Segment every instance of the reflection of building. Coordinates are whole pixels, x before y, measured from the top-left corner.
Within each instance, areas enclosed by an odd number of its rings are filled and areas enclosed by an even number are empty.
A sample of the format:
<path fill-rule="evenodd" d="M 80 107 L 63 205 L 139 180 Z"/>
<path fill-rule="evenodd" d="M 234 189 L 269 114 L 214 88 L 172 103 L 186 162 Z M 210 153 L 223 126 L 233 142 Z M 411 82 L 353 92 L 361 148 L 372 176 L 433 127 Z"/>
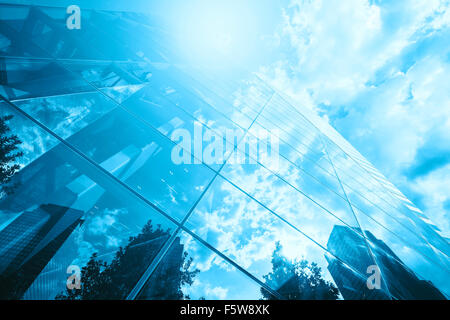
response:
<path fill-rule="evenodd" d="M 0 223 L 13 221 L 12 216 L 25 211 L 15 222 L 23 225 L 22 241 L 29 247 L 38 246 L 33 237 L 48 224 L 40 204 L 51 203 L 80 210 L 86 213 L 85 228 L 105 217 L 104 210 L 124 210 L 127 214 L 115 221 L 113 228 L 100 228 L 97 234 L 84 232 L 82 242 L 73 234 L 31 285 L 24 297 L 28 299 L 47 299 L 64 289 L 67 265 L 75 261 L 82 267 L 89 257 L 79 254 L 89 252 L 82 244 L 94 244 L 91 249 L 99 252 L 99 258 L 112 260 L 116 247 L 137 231 L 153 214 L 151 204 L 161 210 L 158 222 L 172 226 L 173 218 L 178 222 L 200 221 L 198 213 L 203 206 L 211 212 L 220 210 L 226 201 L 204 204 L 212 189 L 218 190 L 218 179 L 230 182 L 243 200 L 253 198 L 272 211 L 266 213 L 278 217 L 276 236 L 293 226 L 319 245 L 305 246 L 305 258 L 313 262 L 323 255 L 324 242 L 338 219 L 354 227 L 353 213 L 347 210 L 347 201 L 355 208 L 356 215 L 361 215 L 364 230 L 372 230 L 383 242 L 368 234 L 384 275 L 390 281 L 387 295 L 404 298 L 421 296 L 440 297 L 430 284 L 419 280 L 389 249 L 404 245 L 408 252 L 395 251 L 415 272 L 431 279 L 442 291 L 449 292 L 446 255 L 450 252 L 448 241 L 439 235 L 439 230 L 366 160 L 326 123 L 301 106 L 294 106 L 273 90 L 261 79 L 235 85 L 240 75 L 234 74 L 230 82 L 217 80 L 213 74 L 177 62 L 178 51 L 170 46 L 169 37 L 156 18 L 134 12 L 83 11 L 83 30 L 65 30 L 66 8 L 1 5 L 0 33 L 0 93 L 11 105 L 1 102 L 3 108 L 20 117 L 13 106 L 29 115 L 16 123 L 12 130 L 26 143 L 31 155 L 25 161 L 30 161 L 12 179 L 19 184 L 15 192 L 0 200 Z M 283 170 L 272 170 L 268 162 L 258 163 L 257 175 L 244 170 L 250 179 L 233 179 L 233 166 L 224 166 L 230 172 L 215 174 L 216 166 L 177 166 L 172 162 L 173 130 L 191 128 L 200 123 L 200 128 L 220 134 L 224 129 L 236 129 L 245 136 L 249 128 L 254 132 L 259 128 L 280 133 Z M 337 226 L 329 240 L 328 249 L 337 259 L 327 257 L 330 271 L 345 298 L 386 298 L 383 292 L 366 290 L 366 267 L 375 263 L 368 253 L 366 243 Z M 155 264 L 151 262 L 166 239 L 161 239 L 130 248 L 130 255 L 142 255 L 156 271 L 144 273 L 154 279 L 164 279 L 147 288 L 133 288 L 133 292 L 142 292 L 141 297 L 158 299 L 168 297 L 162 287 L 177 283 L 178 273 L 169 271 L 179 269 L 183 247 L 177 241 Z M 398 235 L 407 230 L 421 242 L 415 246 L 377 235 L 372 219 Z M 262 171 L 275 196 L 266 197 L 251 189 L 251 178 L 260 177 Z M 311 204 L 311 211 L 296 215 L 298 207 L 285 211 L 277 202 L 293 203 L 294 196 Z M 279 290 L 284 297 L 295 291 L 296 281 L 292 276 Z M 0 262 L 0 275 L 15 264 L 14 255 Z M 136 282 L 147 265 L 139 265 L 142 259 L 134 265 L 139 270 L 128 283 Z M 205 241 L 214 247 L 208 229 L 193 223 L 189 227 L 205 230 Z M 57 135 L 68 144 L 57 144 L 47 132 Z M 238 263 L 229 257 L 230 250 L 223 250 L 223 260 Z M 420 259 L 423 254 L 431 269 L 427 271 Z M 257 261 L 257 267 L 266 268 L 270 261 Z M 38 270 L 47 257 L 41 261 L 32 256 Z M 253 230 L 265 235 L 266 224 Z M 239 213 L 229 211 L 223 222 Z M 57 232 L 52 232 L 53 240 L 60 246 Z M 411 277 L 417 286 L 403 282 Z M 314 213 L 329 219 L 315 220 Z M 240 238 L 230 230 L 230 239 Z M 262 271 L 257 270 L 252 281 L 259 277 Z M 183 219 L 188 211 L 192 215 L 188 220 Z M 26 258 L 35 249 L 22 253 Z M 276 237 L 260 237 L 270 242 Z M 18 285 L 18 297 L 24 289 Z M 236 249 L 246 246 L 236 242 Z M 299 244 L 304 236 L 298 234 Z M 400 272 L 408 273 L 398 279 Z M 118 275 L 118 281 L 127 282 Z"/>
<path fill-rule="evenodd" d="M 0 254 L 2 258 L 0 261 L 0 297 L 9 299 L 16 298 L 20 298 L 30 285 L 52 258 L 72 232 L 81 222 L 83 212 L 55 205 L 50 204 L 43 205 L 31 211 L 25 211 L 18 216 L 0 232 Z M 14 277 L 10 276 L 14 273 Z"/>
<path fill-rule="evenodd" d="M 176 299 L 180 299 L 179 295 L 181 287 L 180 286 L 183 280 L 181 270 L 184 259 L 183 255 L 184 247 L 180 242 L 180 238 L 177 236 L 164 258 L 164 260 L 152 276 L 151 285 L 146 285 L 140 293 L 138 299 L 145 300 L 155 300 Z"/>
<path fill-rule="evenodd" d="M 376 238 L 368 231 L 364 231 L 383 278 L 388 285 L 388 289 L 393 298 L 400 299 L 447 299 L 431 282 L 419 279 L 414 272 L 407 267 L 384 242 Z M 333 229 L 327 244 L 328 249 L 336 255 L 347 261 L 351 262 L 351 266 L 360 266 L 359 270 L 361 274 L 365 273 L 368 266 L 372 264 L 367 252 L 367 248 L 366 244 L 362 238 L 357 236 L 349 227 L 336 225 Z M 366 284 L 367 278 L 357 276 L 342 265 L 340 261 L 330 259 L 328 268 L 332 276 L 341 293 L 345 299 L 388 299 L 388 296 L 381 290 L 369 290 Z"/>

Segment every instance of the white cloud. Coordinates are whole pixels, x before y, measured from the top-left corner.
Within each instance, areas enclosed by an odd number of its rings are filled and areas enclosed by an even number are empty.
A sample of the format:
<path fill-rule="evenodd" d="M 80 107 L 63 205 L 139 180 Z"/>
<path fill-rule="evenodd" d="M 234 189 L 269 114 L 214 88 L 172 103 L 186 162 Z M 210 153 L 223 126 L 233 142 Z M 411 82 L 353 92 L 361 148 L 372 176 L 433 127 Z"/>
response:
<path fill-rule="evenodd" d="M 285 11 L 283 24 L 277 35 L 284 56 L 262 70 L 271 83 L 298 103 L 319 112 L 327 120 L 359 151 L 408 196 L 419 202 L 419 207 L 441 228 L 448 228 L 448 220 L 442 210 L 433 210 L 437 204 L 431 188 L 417 188 L 426 181 L 434 183 L 436 188 L 441 184 L 436 175 L 416 181 L 417 176 L 411 176 L 411 170 L 427 159 L 426 152 L 447 152 L 450 148 L 450 78 L 449 12 L 450 0 L 418 1 L 371 1 L 365 0 L 343 1 L 320 1 L 294 0 Z M 443 195 L 440 199 L 444 202 L 450 199 Z"/>
<path fill-rule="evenodd" d="M 100 215 L 93 217 L 88 226 L 88 228 L 89 232 L 95 235 L 102 235 L 107 233 L 107 232 L 113 225 L 116 221 L 116 216 L 122 211 L 114 209 L 113 210 L 105 209 L 103 213 Z M 107 240 L 110 241 L 111 239 Z"/>
<path fill-rule="evenodd" d="M 450 179 L 450 164 L 444 167 L 434 171 L 428 175 L 418 178 L 413 182 L 411 187 L 415 192 L 424 194 L 423 204 L 425 205 L 425 214 L 428 216 L 432 216 L 436 221 L 440 221 L 439 228 L 443 230 L 442 235 L 450 239 L 449 229 L 450 231 L 450 189 L 448 186 Z M 423 190 L 428 190 L 424 193 Z"/>

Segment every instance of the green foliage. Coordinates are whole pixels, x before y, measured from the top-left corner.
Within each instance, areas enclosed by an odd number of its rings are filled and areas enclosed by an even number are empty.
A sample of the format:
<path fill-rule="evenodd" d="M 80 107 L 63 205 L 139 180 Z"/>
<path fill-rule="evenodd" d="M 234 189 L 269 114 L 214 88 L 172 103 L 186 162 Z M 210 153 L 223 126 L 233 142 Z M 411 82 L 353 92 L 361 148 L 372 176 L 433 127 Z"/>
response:
<path fill-rule="evenodd" d="M 339 291 L 332 283 L 323 279 L 321 269 L 316 263 L 309 263 L 305 260 L 295 261 L 290 261 L 281 254 L 282 247 L 278 241 L 276 247 L 272 255 L 272 271 L 268 274 L 264 276 L 265 283 L 272 288 L 278 288 L 276 291 L 289 300 L 336 300 L 339 296 Z M 263 288 L 261 290 L 264 299 L 271 300 L 276 298 Z"/>
<path fill-rule="evenodd" d="M 19 138 L 15 135 L 10 135 L 10 128 L 6 123 L 14 117 L 11 115 L 0 117 L 0 182 L 1 186 L 0 191 L 0 198 L 6 194 L 10 194 L 15 189 L 16 185 L 10 183 L 12 177 L 21 167 L 16 163 L 15 163 L 17 159 L 24 155 L 22 152 L 18 152 L 18 146 L 22 143 Z"/>

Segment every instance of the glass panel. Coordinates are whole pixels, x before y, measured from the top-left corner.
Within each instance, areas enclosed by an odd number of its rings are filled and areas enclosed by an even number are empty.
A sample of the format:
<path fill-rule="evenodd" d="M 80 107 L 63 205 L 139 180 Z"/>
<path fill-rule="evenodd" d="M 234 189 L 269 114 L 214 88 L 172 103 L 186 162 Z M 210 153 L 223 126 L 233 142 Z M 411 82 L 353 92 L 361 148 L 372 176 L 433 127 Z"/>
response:
<path fill-rule="evenodd" d="M 102 117 L 110 112 L 118 106 L 106 100 L 100 93 L 92 92 L 94 93 L 79 93 L 68 95 L 38 98 L 19 101 L 13 103 L 34 118 L 38 120 L 62 138 L 68 138 L 97 121 Z"/>
<path fill-rule="evenodd" d="M 317 225 L 304 228 L 300 225 L 301 232 L 280 219 L 277 215 L 271 212 L 221 178 L 217 178 L 198 205 L 190 218 L 186 221 L 186 226 L 196 234 L 236 263 L 275 290 L 283 293 L 284 288 L 290 288 L 289 279 L 293 277 L 298 280 L 295 275 L 288 271 L 284 272 L 277 270 L 276 264 L 278 259 L 282 260 L 286 267 L 294 265 L 306 272 L 312 268 L 312 262 L 319 267 L 317 278 L 328 282 L 326 293 L 322 291 L 318 292 L 311 288 L 301 297 L 322 298 L 339 298 L 333 282 L 333 278 L 328 271 L 333 253 L 344 255 L 337 260 L 353 274 L 358 274 L 359 279 L 364 278 L 368 266 L 374 264 L 364 244 L 364 240 L 354 229 L 344 226 L 351 234 L 363 244 L 358 246 L 359 257 L 356 261 L 351 254 L 343 254 L 350 250 L 338 250 L 332 245 L 333 241 L 332 235 L 340 224 L 331 225 L 330 229 L 318 231 Z M 315 243 L 314 238 L 321 240 L 328 241 L 329 251 Z M 361 296 L 364 292 L 354 293 Z M 336 295 L 327 295 L 334 291 Z M 308 214 L 315 215 L 308 211 L 304 211 Z M 359 285 L 359 290 L 365 286 Z M 274 275 L 279 271 L 281 275 Z"/>
<path fill-rule="evenodd" d="M 13 135 L 17 136 L 20 143 L 20 150 L 23 154 L 20 158 L 15 159 L 16 163 L 22 167 L 27 165 L 52 148 L 58 143 L 58 140 L 49 135 L 42 134 L 42 132 L 35 127 L 30 125 L 30 120 L 20 116 L 15 116 L 15 113 L 7 103 L 0 101 L 0 117 L 13 116 L 5 123 L 10 131 L 6 135 Z"/>
<path fill-rule="evenodd" d="M 313 152 L 309 147 L 303 144 L 298 144 L 294 146 L 286 142 L 283 138 L 283 133 L 279 134 L 280 132 L 278 128 L 270 127 L 263 127 L 256 121 L 248 132 L 254 136 L 258 136 L 263 132 L 269 132 L 271 138 L 276 139 L 279 151 L 278 159 L 286 165 L 293 166 L 298 170 L 302 170 L 302 175 L 306 175 L 315 180 L 314 184 L 321 183 L 323 188 L 327 188 L 332 192 L 345 199 L 342 189 L 336 177 L 333 169 L 324 150 L 320 149 L 320 153 Z M 272 168 L 271 159 L 266 159 L 257 159 L 264 165 L 269 168 Z M 316 141 L 316 148 L 322 148 L 321 147 L 321 142 L 318 138 Z"/>
<path fill-rule="evenodd" d="M 87 61 L 83 62 L 77 61 L 69 61 L 61 60 L 57 62 L 64 68 L 79 76 L 99 91 L 115 100 L 116 102 L 120 103 L 124 101 L 144 86 L 148 82 L 152 75 L 151 69 L 150 65 L 144 62 L 139 63 L 129 62 L 115 62 L 105 61 L 107 62 L 97 61 L 93 62 Z"/>
<path fill-rule="evenodd" d="M 199 300 L 203 299 L 210 300 L 231 300 L 235 299 L 256 300 L 263 298 L 263 291 L 257 283 L 212 251 L 183 231 L 181 234 L 176 237 L 173 243 L 139 294 L 138 299 L 153 300 L 181 299 L 188 300 L 188 299 Z"/>
<path fill-rule="evenodd" d="M 120 299 L 125 298 L 175 229 L 175 225 L 165 217 L 87 160 L 75 153 L 64 144 L 58 143 L 44 154 L 33 158 L 31 162 L 15 174 L 11 182 L 14 187 L 0 198 L 0 253 L 2 257 L 0 265 L 0 295 L 2 299 L 100 299 Z M 48 134 L 3 103 L 1 111 L 15 116 L 14 129 L 19 139 L 23 139 L 21 132 L 32 131 L 44 141 Z M 68 289 L 67 282 L 72 272 L 81 272 L 80 289 Z M 18 146 L 26 155 L 32 147 L 27 142 Z M 71 284 L 77 284 L 76 278 L 72 278 Z M 125 276 L 123 270 L 128 272 Z"/>
<path fill-rule="evenodd" d="M 39 106 L 34 108 L 28 100 L 27 109 L 34 111 L 34 117 L 53 130 L 62 132 L 73 145 L 137 192 L 180 221 L 192 206 L 214 174 L 212 170 L 202 165 L 192 165 L 194 160 L 184 164 L 175 164 L 173 157 L 174 143 L 146 123 L 137 119 L 121 108 L 114 108 L 115 104 L 99 94 L 88 97 L 81 96 L 77 98 L 89 103 L 89 112 L 86 116 L 90 122 L 88 126 L 84 118 L 78 126 L 73 119 L 66 119 L 65 113 L 60 117 L 51 117 L 53 104 L 42 103 L 46 101 L 36 101 Z M 170 121 L 161 125 L 160 130 L 166 130 L 166 134 L 172 132 L 179 123 L 175 121 Z M 68 129 L 63 125 L 68 122 L 75 128 Z M 184 150 L 190 160 L 192 150 Z M 80 113 L 76 112 L 77 117 L 83 117 Z M 68 137 L 74 130 L 78 130 Z M 68 105 L 74 104 L 79 105 L 73 102 Z"/>
<path fill-rule="evenodd" d="M 0 196 L 0 296 L 7 298 L 44 299 L 113 299 L 125 298 L 151 275 L 140 294 L 140 299 L 260 299 L 284 298 L 289 299 L 405 299 L 445 298 L 449 293 L 450 246 L 424 214 L 330 126 L 307 108 L 293 104 L 257 76 L 249 81 L 247 71 L 229 73 L 181 64 L 179 51 L 174 50 L 173 39 L 159 17 L 148 14 L 83 10 L 82 30 L 65 29 L 67 14 L 64 7 L 58 8 L 2 4 L 0 12 L 0 94 L 46 127 L 39 126 L 9 104 L 0 102 L 0 116 L 16 115 L 1 121 L 2 128 L 17 147 L 11 162 L 13 175 L 3 175 Z M 254 156 L 260 132 L 266 130 L 279 139 L 279 160 Z M 233 133 L 231 146 L 240 141 L 238 155 L 246 155 L 244 163 L 234 162 L 241 157 L 231 157 L 222 169 L 222 163 L 234 150 L 225 139 L 227 129 Z M 78 268 L 81 273 L 81 290 L 66 290 L 68 276 Z M 380 290 L 370 290 L 368 279 L 379 267 L 381 274 Z M 212 163 L 204 158 L 211 151 L 219 154 Z M 221 143 L 223 150 L 210 150 Z"/>
<path fill-rule="evenodd" d="M 269 100 L 273 94 L 273 90 L 269 88 L 258 78 L 252 78 L 251 80 L 241 81 L 236 80 L 241 78 L 239 74 L 234 74 L 232 80 L 226 78 L 222 75 L 216 75 L 210 70 L 206 72 L 197 68 L 188 68 L 183 70 L 188 73 L 199 82 L 207 85 L 209 91 L 234 107 L 240 109 L 244 113 L 249 115 L 253 119 L 255 115 L 259 113 L 264 106 Z"/>
<path fill-rule="evenodd" d="M 400 299 L 446 299 L 445 294 L 449 295 L 449 269 L 444 267 L 427 256 L 420 254 L 427 246 L 423 241 L 412 234 L 401 228 L 396 224 L 391 225 L 394 232 L 387 230 L 368 218 L 367 216 L 357 211 L 360 221 L 362 227 L 365 231 L 369 244 L 374 254 L 378 265 L 393 297 Z M 402 241 L 407 238 L 407 242 Z"/>
<path fill-rule="evenodd" d="M 0 68 L 3 74 L 0 84 L 0 93 L 10 100 L 24 99 L 35 97 L 42 97 L 61 94 L 67 94 L 77 92 L 92 92 L 96 90 L 84 81 L 75 75 L 71 73 L 53 61 L 41 61 L 29 59 L 18 59 L 0 58 Z"/>
<path fill-rule="evenodd" d="M 225 164 L 221 175 L 251 196 L 297 227 L 309 234 L 321 244 L 325 244 L 332 229 L 335 224 L 345 224 L 351 227 L 359 227 L 347 201 L 325 188 L 319 183 L 282 158 L 280 158 L 276 174 L 259 164 Z M 283 195 L 282 199 L 275 195 Z M 322 228 L 317 228 L 318 224 Z"/>

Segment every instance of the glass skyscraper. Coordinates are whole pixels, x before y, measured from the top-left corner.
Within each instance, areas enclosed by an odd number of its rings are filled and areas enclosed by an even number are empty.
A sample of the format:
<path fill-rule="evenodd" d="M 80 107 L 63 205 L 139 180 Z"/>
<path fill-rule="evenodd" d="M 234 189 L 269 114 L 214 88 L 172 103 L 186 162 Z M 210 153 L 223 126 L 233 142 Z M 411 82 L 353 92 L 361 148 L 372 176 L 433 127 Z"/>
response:
<path fill-rule="evenodd" d="M 66 8 L 3 4 L 0 8 L 0 114 L 2 121 L 2 150 L 12 151 L 4 137 L 16 136 L 17 156 L 13 160 L 20 168 L 5 185 L 0 197 L 0 299 L 447 299 L 450 292 L 450 246 L 437 227 L 408 199 L 327 123 L 307 108 L 297 105 L 271 87 L 261 75 L 244 73 L 224 76 L 220 71 L 182 63 L 163 24 L 157 16 L 127 12 L 83 10 L 81 29 L 68 29 Z M 259 157 L 246 142 L 261 139 L 261 131 L 277 137 L 277 163 L 270 157 Z M 222 146 L 223 158 L 213 163 L 204 160 L 214 138 Z M 175 132 L 187 132 L 190 139 L 181 145 Z M 173 157 L 181 152 L 189 161 L 177 163 Z M 224 132 L 234 133 L 231 143 Z"/>

